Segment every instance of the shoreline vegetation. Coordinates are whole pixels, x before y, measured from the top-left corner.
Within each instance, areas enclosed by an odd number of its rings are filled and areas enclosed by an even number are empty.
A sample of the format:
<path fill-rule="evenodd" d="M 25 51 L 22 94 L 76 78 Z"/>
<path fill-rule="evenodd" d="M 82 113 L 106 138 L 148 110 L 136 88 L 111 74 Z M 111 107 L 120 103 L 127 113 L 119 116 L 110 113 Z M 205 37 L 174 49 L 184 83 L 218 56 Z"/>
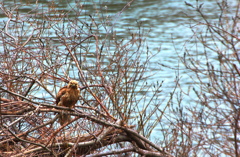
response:
<path fill-rule="evenodd" d="M 37 1 L 33 4 L 17 4 L 11 8 L 6 7 L 2 1 L 0 9 L 5 20 L 1 23 L 0 42 L 1 48 L 0 59 L 0 156 L 85 156 L 89 157 L 100 156 L 157 156 L 161 157 L 186 156 L 239 156 L 240 130 L 239 121 L 240 117 L 239 84 L 240 73 L 239 34 L 239 1 L 236 9 L 231 9 L 226 1 L 217 2 L 216 7 L 221 11 L 216 21 L 210 21 L 204 8 L 204 4 L 197 0 L 192 3 L 185 1 L 186 9 L 198 14 L 198 18 L 187 15 L 193 35 L 189 40 L 197 42 L 185 43 L 183 54 L 175 52 L 180 62 L 188 73 L 186 74 L 193 80 L 187 91 L 182 88 L 181 80 L 183 75 L 179 69 L 170 68 L 175 69 L 175 85 L 164 99 L 162 95 L 164 80 L 149 84 L 148 80 L 153 76 L 148 75 L 149 65 L 158 52 L 152 52 L 148 49 L 146 32 L 139 23 L 138 32 L 129 30 L 129 38 L 125 39 L 119 38 L 116 32 L 112 31 L 118 18 L 137 1 L 129 0 L 122 7 L 114 18 L 110 19 L 106 14 L 108 7 L 102 8 L 100 2 L 93 4 L 95 12 L 90 15 L 86 14 L 85 4 L 75 0 L 74 5 L 65 4 L 72 10 L 65 10 L 57 9 L 57 4 L 53 3 L 45 4 L 44 8 Z M 69 108 L 55 105 L 57 91 L 72 79 L 78 80 L 80 88 L 80 97 L 74 108 Z M 71 116 L 71 120 L 61 126 L 58 121 L 60 112 Z M 20 7 L 33 6 L 27 13 L 22 13 Z M 156 69 L 161 70 L 164 65 L 156 62 Z M 184 98 L 190 100 L 188 104 L 183 103 Z M 203 54 L 200 58 L 196 53 Z"/>

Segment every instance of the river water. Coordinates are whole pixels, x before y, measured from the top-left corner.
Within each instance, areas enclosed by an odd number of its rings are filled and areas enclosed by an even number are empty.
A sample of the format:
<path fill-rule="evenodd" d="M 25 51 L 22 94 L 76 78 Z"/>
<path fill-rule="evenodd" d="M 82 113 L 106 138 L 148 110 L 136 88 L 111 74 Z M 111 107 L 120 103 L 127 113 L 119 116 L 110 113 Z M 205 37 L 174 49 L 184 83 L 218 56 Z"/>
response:
<path fill-rule="evenodd" d="M 136 31 L 136 33 L 139 29 L 139 24 L 144 31 L 145 31 L 146 43 L 149 47 L 150 52 L 154 54 L 157 53 L 155 57 L 151 60 L 148 75 L 155 74 L 148 81 L 149 84 L 164 81 L 162 89 L 162 96 L 164 97 L 170 93 L 175 85 L 175 79 L 178 67 L 180 70 L 181 82 L 183 85 L 183 89 L 188 90 L 192 80 L 189 78 L 189 74 L 184 69 L 184 67 L 179 60 L 178 55 L 182 55 L 186 46 L 193 46 L 197 44 L 189 39 L 194 35 L 189 27 L 191 23 L 190 17 L 194 18 L 198 18 L 199 15 L 191 9 L 185 5 L 185 2 L 181 0 L 136 0 L 121 13 L 120 11 L 122 10 L 128 1 L 124 0 L 93 0 L 91 1 L 82 1 L 81 4 L 84 5 L 84 15 L 92 15 L 96 14 L 96 10 L 100 10 L 107 13 L 102 16 L 108 17 L 113 26 L 108 28 L 108 32 L 116 31 L 117 36 L 124 39 L 129 37 L 129 30 Z M 56 9 L 59 10 L 70 11 L 75 8 L 75 1 L 71 0 L 65 1 L 64 0 L 58 1 L 50 1 L 46 2 L 38 1 L 34 3 L 27 0 L 22 1 L 4 1 L 4 7 L 9 9 L 14 8 L 17 4 L 19 7 L 19 12 L 25 14 L 38 5 L 38 6 L 42 6 L 43 11 L 48 9 L 48 3 L 55 3 Z M 203 3 L 204 11 L 208 17 L 209 20 L 218 20 L 218 15 L 219 11 L 216 6 L 217 6 L 216 0 L 199 0 L 199 3 Z M 7 21 L 4 15 L 0 11 L 0 21 Z M 232 0 L 230 6 L 231 7 L 236 7 L 237 0 Z M 187 0 L 187 2 L 196 5 L 196 0 Z M 172 68 L 166 68 L 160 65 L 164 65 Z M 74 16 L 69 12 L 70 16 Z M 1 28 L 3 23 L 1 22 Z"/>

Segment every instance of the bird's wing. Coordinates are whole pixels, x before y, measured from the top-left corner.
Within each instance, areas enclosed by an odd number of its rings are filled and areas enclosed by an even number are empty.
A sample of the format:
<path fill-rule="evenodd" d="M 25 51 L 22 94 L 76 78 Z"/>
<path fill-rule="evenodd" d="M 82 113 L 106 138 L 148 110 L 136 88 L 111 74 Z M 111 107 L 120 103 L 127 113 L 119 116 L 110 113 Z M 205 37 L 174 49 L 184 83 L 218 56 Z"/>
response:
<path fill-rule="evenodd" d="M 59 91 L 56 97 L 56 104 L 57 106 L 60 101 L 62 96 L 66 93 L 67 89 L 67 86 L 63 87 L 62 87 Z"/>

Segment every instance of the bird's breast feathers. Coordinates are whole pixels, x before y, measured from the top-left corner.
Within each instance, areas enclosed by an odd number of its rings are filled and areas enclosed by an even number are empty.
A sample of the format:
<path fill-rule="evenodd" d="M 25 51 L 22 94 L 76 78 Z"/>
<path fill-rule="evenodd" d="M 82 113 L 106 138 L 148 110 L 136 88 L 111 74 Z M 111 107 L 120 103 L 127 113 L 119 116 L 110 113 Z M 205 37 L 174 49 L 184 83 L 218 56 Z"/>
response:
<path fill-rule="evenodd" d="M 72 100 L 73 100 L 77 101 L 79 97 L 79 90 L 77 89 L 68 89 L 65 95 L 66 95 L 67 99 Z"/>
<path fill-rule="evenodd" d="M 60 99 L 61 105 L 62 106 L 70 107 L 74 107 L 74 106 L 78 100 L 79 98 L 80 91 L 78 89 L 74 89 L 70 88 L 70 89 L 68 88 L 63 89 L 65 90 L 64 94 L 62 95 Z"/>

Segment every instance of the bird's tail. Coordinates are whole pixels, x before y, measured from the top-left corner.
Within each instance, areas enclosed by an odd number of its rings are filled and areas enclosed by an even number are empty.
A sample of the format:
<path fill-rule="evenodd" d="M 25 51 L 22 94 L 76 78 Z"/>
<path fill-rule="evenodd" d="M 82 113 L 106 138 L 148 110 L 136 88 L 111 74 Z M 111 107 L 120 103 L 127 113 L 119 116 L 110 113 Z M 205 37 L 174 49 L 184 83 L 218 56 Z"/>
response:
<path fill-rule="evenodd" d="M 63 125 L 66 123 L 70 122 L 71 120 L 71 116 L 67 114 L 61 113 L 59 115 L 59 122 L 62 126 Z"/>

